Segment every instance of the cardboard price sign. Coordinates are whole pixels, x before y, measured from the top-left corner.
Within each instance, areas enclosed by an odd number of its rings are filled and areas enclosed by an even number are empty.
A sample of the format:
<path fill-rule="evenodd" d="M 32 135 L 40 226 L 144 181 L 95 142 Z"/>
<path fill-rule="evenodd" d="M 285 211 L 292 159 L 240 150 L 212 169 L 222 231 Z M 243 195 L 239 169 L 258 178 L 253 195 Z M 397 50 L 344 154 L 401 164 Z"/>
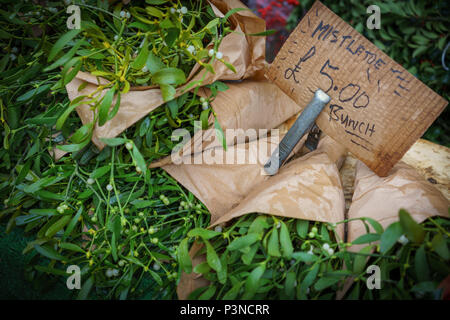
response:
<path fill-rule="evenodd" d="M 270 67 L 267 76 L 297 103 L 301 106 L 306 106 L 318 88 L 326 92 L 332 99 L 316 120 L 317 125 L 328 135 L 345 146 L 358 158 L 380 176 L 386 176 L 391 168 L 398 162 L 415 141 L 421 137 L 426 130 L 445 108 L 448 102 L 430 89 L 380 50 L 320 2 L 317 0 L 289 37 Z"/>

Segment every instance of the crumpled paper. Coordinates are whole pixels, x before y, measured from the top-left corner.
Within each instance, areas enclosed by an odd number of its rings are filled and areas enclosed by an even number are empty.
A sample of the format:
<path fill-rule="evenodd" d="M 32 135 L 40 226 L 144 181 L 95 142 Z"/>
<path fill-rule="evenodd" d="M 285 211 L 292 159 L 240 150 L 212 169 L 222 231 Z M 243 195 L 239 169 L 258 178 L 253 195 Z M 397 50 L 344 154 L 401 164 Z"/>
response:
<path fill-rule="evenodd" d="M 356 167 L 355 189 L 351 205 L 348 214 L 349 219 L 364 217 L 369 217 L 376 220 L 385 228 L 392 223 L 398 221 L 398 213 L 400 209 L 404 209 L 408 211 L 416 222 L 420 223 L 429 217 L 438 216 L 449 217 L 448 210 L 450 203 L 430 182 L 426 180 L 412 167 L 402 162 L 394 166 L 387 177 L 379 177 L 365 165 L 360 161 L 358 161 Z M 352 241 L 366 233 L 364 225 L 361 221 L 356 220 L 348 222 L 348 242 Z M 362 247 L 354 245 L 348 249 L 356 251 Z"/>
<path fill-rule="evenodd" d="M 216 114 L 217 119 L 225 133 L 227 129 L 238 129 L 244 131 L 250 129 L 255 130 L 256 135 L 247 137 L 248 142 L 259 138 L 259 129 L 265 129 L 269 130 L 277 127 L 301 110 L 297 104 L 275 85 L 265 80 L 258 81 L 254 80 L 245 80 L 238 84 L 227 83 L 229 89 L 219 93 L 211 103 L 212 107 Z M 179 157 L 206 151 L 206 150 L 217 147 L 222 146 L 222 144 L 216 137 L 215 128 L 210 128 L 205 130 L 196 132 L 190 140 L 178 153 Z M 151 169 L 172 163 L 172 156 L 170 155 L 149 165 Z M 243 141 L 236 141 L 233 136 L 226 139 L 228 147 Z M 198 93 L 200 96 L 209 97 L 209 90 L 205 88 L 201 88 Z M 209 120 L 210 127 L 213 123 L 215 117 L 211 114 Z"/>
<path fill-rule="evenodd" d="M 290 161 L 280 168 L 279 172 L 273 176 L 262 175 L 263 166 L 269 155 L 260 156 L 261 161 L 256 164 L 228 165 L 170 165 L 162 167 L 166 171 L 204 203 L 211 213 L 211 226 L 224 223 L 237 217 L 255 212 L 293 218 L 335 223 L 344 220 L 345 201 L 339 173 L 339 169 L 345 157 L 346 149 L 330 138 L 325 136 L 320 141 L 317 149 L 301 157 L 296 157 L 295 153 L 300 151 L 302 142 L 296 147 Z M 207 284 L 206 280 L 195 273 L 187 274 L 183 273 L 177 289 L 179 299 L 186 299 L 192 291 Z M 202 246 L 196 244 L 189 253 L 194 260 L 194 266 L 204 260 L 204 256 L 195 256 Z M 256 152 L 254 147 L 258 140 L 244 144 L 250 154 Z M 342 223 L 336 228 L 340 238 L 344 238 L 344 229 Z M 258 139 L 270 144 L 270 140 Z M 239 148 L 239 144 L 233 147 Z"/>
<path fill-rule="evenodd" d="M 254 77 L 262 78 L 262 74 L 265 64 L 265 38 L 245 35 L 265 31 L 265 21 L 259 18 L 250 11 L 244 10 L 235 13 L 229 19 L 234 32 L 227 35 L 223 38 L 218 50 L 222 52 L 225 60 L 235 66 L 236 74 L 219 61 L 213 63 L 215 74 L 209 73 L 196 64 L 188 77 L 187 83 L 177 89 L 176 97 L 184 93 L 187 87 L 195 83 L 189 90 L 212 83 L 217 80 L 239 80 Z M 105 145 L 99 138 L 110 138 L 116 136 L 164 103 L 160 89 L 149 87 L 133 87 L 128 93 L 121 95 L 121 100 L 119 110 L 115 117 L 101 126 L 95 125 L 92 140 L 95 145 L 101 150 Z M 83 72 L 79 73 L 66 87 L 70 101 L 81 95 L 87 95 L 95 90 L 99 84 L 104 84 L 108 81 Z M 217 16 L 222 17 L 230 10 L 237 8 L 246 8 L 239 0 L 210 0 L 210 5 Z M 89 105 L 79 105 L 76 110 L 83 124 L 93 122 L 94 115 Z M 86 87 L 79 91 L 78 89 L 82 83 L 87 83 Z M 212 43 L 207 48 L 212 48 Z"/>

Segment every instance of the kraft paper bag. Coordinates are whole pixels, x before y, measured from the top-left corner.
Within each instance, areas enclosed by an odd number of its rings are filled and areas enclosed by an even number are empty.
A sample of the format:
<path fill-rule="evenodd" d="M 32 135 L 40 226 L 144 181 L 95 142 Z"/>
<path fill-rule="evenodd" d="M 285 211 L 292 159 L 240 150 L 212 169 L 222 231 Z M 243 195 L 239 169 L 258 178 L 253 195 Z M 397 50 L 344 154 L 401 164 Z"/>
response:
<path fill-rule="evenodd" d="M 246 214 L 255 212 L 292 218 L 334 223 L 344 220 L 345 201 L 339 172 L 339 168 L 344 160 L 346 149 L 326 135 L 320 141 L 317 149 L 282 166 L 277 174 L 273 176 L 268 176 L 262 181 L 255 184 L 251 190 L 240 203 L 224 215 L 215 220 L 211 220 L 212 225 L 217 225 Z M 338 227 L 338 232 L 343 240 L 343 227 L 341 223 Z M 245 180 L 245 176 L 240 176 Z"/>
<path fill-rule="evenodd" d="M 239 204 L 255 185 L 259 184 L 269 178 L 263 171 L 263 166 L 277 146 L 281 138 L 266 137 L 260 139 L 234 145 L 228 147 L 226 152 L 222 146 L 210 148 L 202 153 L 199 153 L 182 157 L 182 164 L 171 164 L 161 167 L 181 184 L 196 196 L 207 207 L 211 214 L 211 222 L 214 222 L 226 213 L 233 207 Z M 303 145 L 303 141 L 296 147 L 297 151 Z M 243 160 L 238 163 L 238 157 Z"/>
<path fill-rule="evenodd" d="M 192 90 L 196 87 L 206 85 L 218 80 L 239 80 L 252 77 L 261 78 L 265 65 L 265 38 L 246 35 L 265 31 L 265 21 L 259 18 L 250 11 L 245 10 L 234 13 L 229 19 L 234 32 L 227 35 L 223 38 L 218 50 L 222 52 L 225 60 L 235 66 L 236 74 L 219 61 L 213 63 L 215 74 L 209 73 L 197 64 L 193 67 L 186 84 L 178 88 L 176 96 L 183 94 L 187 89 Z M 119 110 L 115 117 L 101 126 L 95 125 L 92 141 L 101 150 L 105 145 L 99 138 L 110 138 L 116 136 L 164 103 L 160 89 L 154 86 L 134 87 L 126 94 L 122 94 Z M 109 81 L 80 71 L 75 78 L 66 86 L 68 96 L 71 101 L 82 95 L 87 95 L 95 90 L 100 85 Z M 229 11 L 235 8 L 246 8 L 239 0 L 210 0 L 210 5 L 217 16 L 222 17 Z M 89 105 L 79 105 L 76 110 L 83 124 L 93 122 L 94 115 Z M 86 87 L 78 92 L 79 85 L 87 83 Z M 208 48 L 212 48 L 213 44 L 209 44 Z"/>
<path fill-rule="evenodd" d="M 240 132 L 245 131 L 255 134 L 250 134 L 246 137 L 248 142 L 257 139 L 260 135 L 260 130 L 265 129 L 269 130 L 277 127 L 301 110 L 301 108 L 277 86 L 265 80 L 260 81 L 250 80 L 245 80 L 240 83 L 227 83 L 229 89 L 219 93 L 211 103 L 211 105 L 224 132 L 228 129 L 238 129 Z M 214 117 L 211 113 L 209 120 L 210 128 L 205 130 L 196 132 L 190 141 L 178 152 L 180 156 L 183 156 L 202 152 L 208 149 L 222 146 L 221 142 L 215 139 L 216 133 L 213 127 Z M 154 168 L 172 163 L 172 157 L 168 156 L 150 164 L 149 167 Z M 231 146 L 237 143 L 247 141 L 237 141 L 234 137 L 234 135 L 226 136 L 227 145 Z M 205 97 L 209 96 L 209 90 L 202 87 L 199 91 L 199 95 Z"/>
<path fill-rule="evenodd" d="M 182 184 L 206 205 L 211 213 L 211 226 L 224 223 L 243 215 L 255 212 L 293 218 L 335 223 L 344 220 L 345 201 L 339 173 L 339 168 L 342 164 L 346 154 L 346 149 L 326 135 L 320 140 L 317 150 L 296 158 L 295 153 L 299 153 L 300 147 L 296 147 L 290 161 L 280 168 L 279 172 L 273 176 L 265 176 L 260 174 L 265 162 L 254 165 L 220 165 L 170 165 L 163 167 L 169 174 Z M 180 299 L 186 299 L 191 292 L 197 288 L 207 285 L 208 281 L 193 272 L 188 275 L 183 272 L 177 292 Z M 191 249 L 190 254 L 194 261 L 193 266 L 204 261 L 204 256 L 195 256 L 202 247 L 196 244 Z M 340 238 L 344 238 L 344 229 L 341 223 L 337 231 Z M 252 147 L 256 141 L 245 144 Z M 265 160 L 269 157 L 261 157 Z"/>
<path fill-rule="evenodd" d="M 276 139 L 268 137 L 229 147 L 226 152 L 221 146 L 205 152 L 182 158 L 183 164 L 172 164 L 161 167 L 198 198 L 207 207 L 211 214 L 211 225 L 214 226 L 245 214 L 257 212 L 301 219 L 335 223 L 344 220 L 344 214 L 345 202 L 339 172 L 339 168 L 343 161 L 346 149 L 326 135 L 320 140 L 317 150 L 293 160 L 282 166 L 277 174 L 273 176 L 264 175 L 263 167 L 282 138 Z M 227 164 L 226 160 L 234 159 L 243 154 L 247 163 L 235 164 Z M 305 138 L 293 150 L 292 157 L 300 150 Z M 190 164 L 185 163 L 190 160 Z"/>
<path fill-rule="evenodd" d="M 404 209 L 408 211 L 416 222 L 420 223 L 429 217 L 438 216 L 449 217 L 448 211 L 450 203 L 442 194 L 441 192 L 425 179 L 412 167 L 402 162 L 400 162 L 396 165 L 391 170 L 388 176 L 383 178 L 379 177 L 360 161 L 358 161 L 356 167 L 355 190 L 348 214 L 349 219 L 361 217 L 369 217 L 376 220 L 385 228 L 392 223 L 398 221 L 398 213 L 400 209 Z M 348 242 L 352 241 L 367 232 L 362 222 L 357 220 L 348 222 Z M 354 245 L 349 249 L 356 251 L 362 247 Z"/>

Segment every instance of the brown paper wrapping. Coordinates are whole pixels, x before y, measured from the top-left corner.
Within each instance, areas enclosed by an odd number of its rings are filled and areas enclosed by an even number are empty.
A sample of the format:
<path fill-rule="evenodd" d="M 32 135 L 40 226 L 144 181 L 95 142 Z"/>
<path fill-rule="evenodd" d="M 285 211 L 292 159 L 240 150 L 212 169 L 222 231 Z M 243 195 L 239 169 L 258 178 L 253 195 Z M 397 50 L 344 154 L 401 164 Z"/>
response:
<path fill-rule="evenodd" d="M 344 220 L 345 201 L 337 165 L 341 164 L 345 154 L 345 149 L 328 137 L 324 137 L 316 150 L 292 161 L 283 166 L 275 176 L 265 176 L 264 181 L 256 181 L 251 190 L 240 203 L 227 213 L 216 220 L 212 220 L 212 225 L 216 225 L 246 214 L 256 212 L 292 218 L 335 223 Z M 248 179 L 245 175 L 241 175 L 239 181 Z M 341 238 L 343 238 L 343 228 L 339 228 Z"/>
<path fill-rule="evenodd" d="M 265 22 L 247 9 L 234 14 L 229 18 L 234 31 L 223 38 L 218 50 L 222 52 L 225 60 L 235 66 L 236 74 L 219 61 L 213 63 L 215 74 L 209 73 L 196 64 L 188 77 L 188 82 L 177 89 L 176 96 L 180 96 L 191 83 L 203 79 L 201 86 L 206 85 L 218 80 L 239 80 L 251 77 L 261 77 L 265 62 L 265 38 L 244 35 L 265 31 Z M 110 138 L 116 136 L 158 107 L 164 103 L 160 89 L 148 87 L 137 87 L 132 89 L 127 93 L 122 95 L 119 110 L 115 117 L 100 127 L 95 125 L 92 141 L 101 150 L 104 146 L 100 138 Z M 107 83 L 105 79 L 98 78 L 80 71 L 66 87 L 70 101 L 81 95 L 86 95 L 92 92 L 97 88 L 98 84 Z M 239 0 L 210 0 L 211 7 L 218 16 L 222 16 L 234 8 L 246 8 Z M 89 105 L 81 105 L 76 108 L 83 124 L 92 122 L 94 115 Z M 79 86 L 85 82 L 89 83 L 83 90 L 78 91 Z"/>
<path fill-rule="evenodd" d="M 275 85 L 265 80 L 260 81 L 246 80 L 238 84 L 227 84 L 229 89 L 218 94 L 211 104 L 217 116 L 217 118 L 224 132 L 228 129 L 238 129 L 242 130 L 253 129 L 256 131 L 256 135 L 253 139 L 250 137 L 249 141 L 253 140 L 257 138 L 259 133 L 259 129 L 271 129 L 277 127 L 301 110 L 301 108 Z M 221 146 L 221 142 L 215 139 L 215 129 L 211 128 L 206 130 L 197 132 L 180 152 L 180 156 L 195 153 L 196 149 L 203 151 L 213 148 Z M 150 168 L 160 167 L 171 163 L 171 156 L 169 156 L 150 164 Z M 201 88 L 198 94 L 205 97 L 209 96 L 207 88 Z M 236 140 L 226 138 L 227 146 L 235 145 Z M 212 125 L 215 117 L 211 115 L 208 123 Z"/>
<path fill-rule="evenodd" d="M 328 137 L 323 137 L 320 142 L 317 150 L 298 158 L 292 157 L 291 161 L 284 165 L 276 176 L 270 176 L 262 175 L 263 165 L 269 156 L 265 155 L 260 157 L 261 162 L 254 164 L 232 165 L 170 165 L 162 167 L 166 171 L 204 203 L 211 213 L 211 226 L 226 222 L 237 217 L 255 212 L 286 217 L 326 222 L 338 222 L 344 220 L 345 201 L 339 174 L 338 166 L 342 164 L 346 151 L 343 147 Z M 209 284 L 204 278 L 192 272 L 191 274 L 182 274 L 177 292 L 179 299 L 186 299 L 193 290 Z M 235 145 L 221 155 L 223 156 L 233 148 L 245 147 L 250 155 L 255 152 L 256 140 L 248 143 Z M 189 251 L 195 265 L 205 260 L 205 256 L 195 256 L 201 246 L 196 245 Z M 344 235 L 343 225 L 338 225 L 338 233 L 342 240 Z M 298 153 L 305 139 L 293 151 Z M 258 139 L 271 145 L 268 138 Z"/>
<path fill-rule="evenodd" d="M 438 189 L 437 189 L 413 168 L 403 162 L 399 162 L 390 172 L 388 176 L 383 178 L 379 177 L 360 161 L 358 161 L 356 167 L 355 189 L 351 205 L 348 214 L 348 218 L 369 217 L 375 219 L 385 228 L 392 223 L 398 220 L 398 213 L 400 209 L 404 209 L 408 211 L 416 222 L 420 223 L 429 217 L 436 216 L 441 216 L 448 217 L 448 210 L 450 203 L 442 194 Z M 351 221 L 348 225 L 348 241 L 352 241 L 366 233 L 364 225 L 361 221 Z M 362 246 L 353 246 L 349 249 L 356 251 Z"/>

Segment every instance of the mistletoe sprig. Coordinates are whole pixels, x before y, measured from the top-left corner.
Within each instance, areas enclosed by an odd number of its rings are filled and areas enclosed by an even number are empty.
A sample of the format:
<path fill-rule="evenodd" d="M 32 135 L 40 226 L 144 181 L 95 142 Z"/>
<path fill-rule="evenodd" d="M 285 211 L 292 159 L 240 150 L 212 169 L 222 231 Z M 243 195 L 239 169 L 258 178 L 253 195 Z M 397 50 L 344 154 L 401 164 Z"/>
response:
<path fill-rule="evenodd" d="M 234 67 L 224 60 L 223 53 L 217 50 L 221 41 L 231 30 L 227 21 L 229 16 L 239 10 L 232 10 L 223 18 L 217 18 L 208 3 L 200 1 L 189 2 L 147 1 L 148 5 L 133 3 L 133 6 L 125 7 L 120 3 L 109 9 L 106 1 L 103 8 L 95 10 L 89 5 L 85 6 L 81 29 L 69 31 L 58 39 L 51 49 L 48 56 L 49 65 L 46 72 L 62 67 L 60 80 L 52 87 L 56 90 L 62 88 L 72 80 L 80 70 L 108 80 L 108 83 L 100 84 L 95 91 L 86 96 L 81 96 L 73 100 L 58 120 L 56 128 L 62 130 L 67 119 L 76 107 L 82 104 L 90 105 L 94 115 L 93 121 L 80 127 L 70 138 L 72 144 L 58 147 L 62 150 L 72 152 L 80 150 L 86 146 L 92 137 L 94 125 L 102 126 L 116 115 L 119 109 L 121 96 L 138 85 L 140 89 L 160 87 L 164 101 L 168 102 L 174 99 L 177 87 L 186 83 L 187 77 L 196 63 L 208 72 L 215 73 L 211 63 L 218 59 L 235 73 Z M 167 120 L 174 127 L 178 127 L 188 117 L 174 121 Z M 192 118 L 198 119 L 201 110 L 197 110 L 196 115 L 192 114 Z M 70 48 L 64 52 L 65 47 Z"/>
<path fill-rule="evenodd" d="M 365 225 L 367 233 L 362 235 L 350 243 L 345 243 L 336 233 L 336 224 L 331 224 L 283 218 L 273 216 L 250 214 L 239 219 L 226 228 L 218 227 L 214 230 L 198 228 L 190 231 L 187 238 L 182 241 L 177 253 L 181 272 L 200 274 L 211 283 L 207 286 L 196 289 L 189 296 L 193 299 L 336 299 L 338 293 L 346 282 L 350 281 L 350 287 L 346 292 L 345 299 L 411 299 L 415 298 L 442 299 L 442 289 L 439 284 L 450 274 L 448 263 L 450 259 L 449 249 L 450 220 L 443 218 L 430 218 L 421 224 L 417 224 L 405 210 L 399 210 L 399 221 L 392 224 L 385 229 L 376 221 L 370 218 L 351 219 L 358 220 Z M 381 289 L 372 291 L 366 284 L 371 274 L 366 271 L 369 265 L 379 266 L 381 272 L 380 277 Z M 205 261 L 193 267 L 188 249 L 192 239 L 203 246 L 195 255 L 205 255 Z M 364 245 L 360 250 L 348 250 L 355 245 Z M 338 224 L 351 221 L 346 219 Z"/>

